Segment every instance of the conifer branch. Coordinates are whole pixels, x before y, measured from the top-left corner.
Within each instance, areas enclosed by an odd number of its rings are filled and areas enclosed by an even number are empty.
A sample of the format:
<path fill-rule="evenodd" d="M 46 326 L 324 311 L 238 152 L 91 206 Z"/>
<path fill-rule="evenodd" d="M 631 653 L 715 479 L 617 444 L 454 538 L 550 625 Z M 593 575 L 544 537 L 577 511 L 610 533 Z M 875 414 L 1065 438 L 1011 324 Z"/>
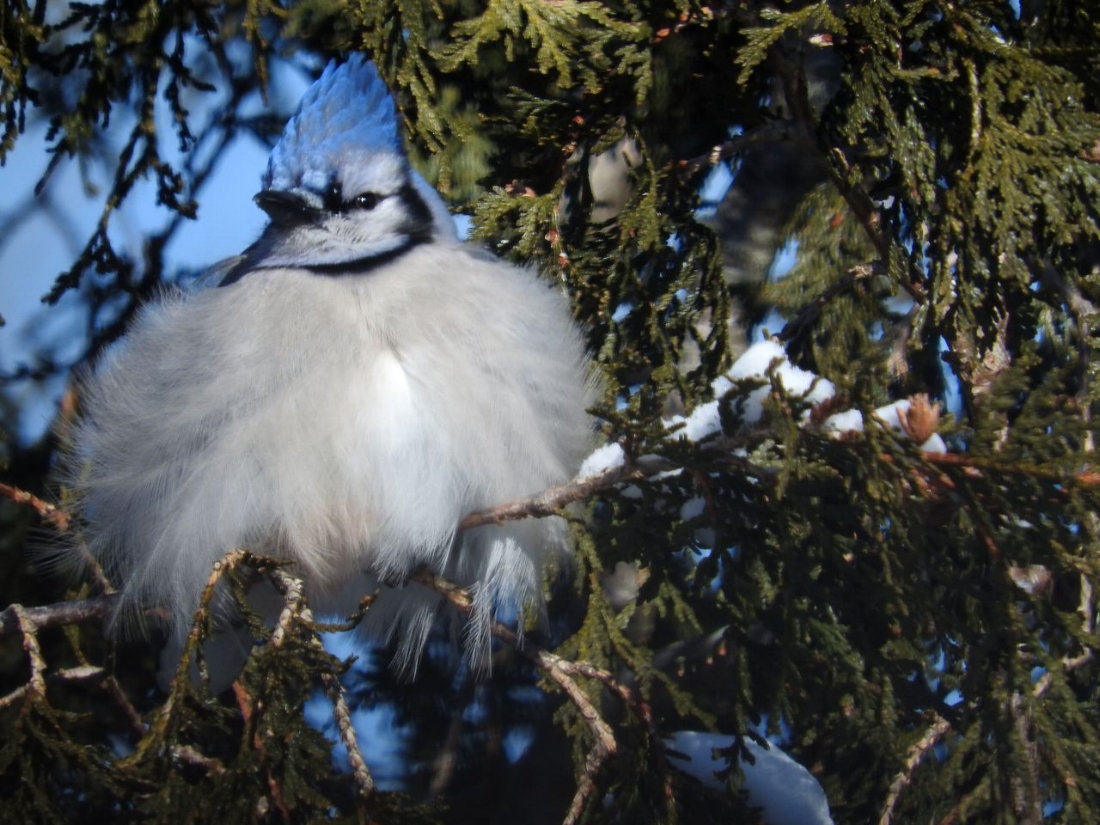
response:
<path fill-rule="evenodd" d="M 650 455 L 636 461 L 552 487 L 533 495 L 465 515 L 457 527 L 459 531 L 526 518 L 556 516 L 565 507 L 621 483 L 641 481 L 661 473 L 683 469 L 677 463 L 662 457 Z M 973 475 L 988 473 L 1031 476 L 1059 484 L 1076 484 L 1088 487 L 1100 486 L 1100 471 L 1084 470 L 1071 474 L 1040 467 L 963 454 L 923 452 L 920 461 L 936 466 L 961 468 Z M 40 628 L 51 627 L 105 618 L 119 601 L 117 594 L 109 592 L 98 598 L 21 608 Z M 13 494 L 7 497 L 47 514 L 52 523 L 70 524 L 68 514 L 53 505 L 15 488 L 7 487 Z M 741 463 L 747 460 L 730 454 L 735 442 L 727 438 L 718 438 L 704 446 L 708 455 Z M 14 605 L 0 612 L 0 636 L 18 627 L 12 612 Z M 956 483 L 945 475 L 933 480 L 936 485 L 956 489 Z M 245 551 L 233 551 L 222 561 L 231 566 L 244 559 L 234 555 Z M 896 456 L 882 452 L 879 457 L 885 463 L 896 463 Z M 6 494 L 5 485 L 0 485 L 0 494 Z M 600 678 L 595 672 L 582 675 Z M 452 592 L 447 598 L 460 598 Z M 246 553 L 246 558 L 256 558 Z"/>
<path fill-rule="evenodd" d="M 203 590 L 173 678 L 167 699 L 159 709 L 157 715 L 146 736 L 136 747 L 134 753 L 122 762 L 127 764 L 140 762 L 164 737 L 177 704 L 181 703 L 189 689 L 190 667 L 193 658 L 197 658 L 199 677 L 205 683 L 209 684 L 209 675 L 202 652 L 202 640 L 206 636 L 210 617 L 210 607 L 219 581 L 231 570 L 245 563 L 251 557 L 247 551 L 236 549 L 231 551 L 213 565 L 211 573 Z"/>
<path fill-rule="evenodd" d="M 609 427 L 662 456 L 464 516 L 462 529 L 567 513 L 574 502 L 597 501 L 582 563 L 593 573 L 629 556 L 652 576 L 626 610 L 609 610 L 590 592 L 581 636 L 636 665 L 638 678 L 536 652 L 535 678 L 566 709 L 577 763 L 556 801 L 571 822 L 608 809 L 632 822 L 668 804 L 666 820 L 698 819 L 700 801 L 661 785 L 652 769 L 660 754 L 628 754 L 619 705 L 644 718 L 652 678 L 662 679 L 661 644 L 697 623 L 726 622 L 744 638 L 733 673 L 685 666 L 666 682 L 676 709 L 704 706 L 726 721 L 780 710 L 839 813 L 894 824 L 905 818 L 1039 822 L 1044 802 L 1064 800 L 1067 817 L 1100 822 L 1097 701 L 1087 688 L 1096 664 L 1095 559 L 1100 472 L 1094 453 L 1099 294 L 1096 290 L 1096 11 L 1088 4 L 944 4 L 934 16 L 874 3 L 656 5 L 648 10 L 553 1 L 440 9 L 433 3 L 252 3 L 224 14 L 197 4 L 72 4 L 57 12 L 44 0 L 15 0 L 4 19 L 11 53 L 1 94 L 0 159 L 48 129 L 43 196 L 17 195 L 0 219 L 0 247 L 45 216 L 68 254 L 52 296 L 78 285 L 87 341 L 73 349 L 65 325 L 47 322 L 35 337 L 43 351 L 0 381 L 56 377 L 118 335 L 163 281 L 190 205 L 241 132 L 275 134 L 284 113 L 248 116 L 272 69 L 272 101 L 283 99 L 279 61 L 364 47 L 396 89 L 424 170 L 433 169 L 494 250 L 561 276 L 618 405 Z M 211 604 L 207 591 L 169 701 L 171 719 L 152 713 L 149 731 L 109 673 L 148 676 L 137 661 L 84 662 L 84 621 L 101 621 L 121 604 L 102 577 L 96 599 L 26 608 L 39 591 L 11 554 L 0 640 L 16 652 L 3 676 L 0 742 L 18 744 L 14 759 L 0 758 L 0 806 L 13 821 L 142 808 L 160 820 L 193 805 L 198 818 L 305 820 L 362 813 L 359 776 L 332 782 L 330 756 L 313 730 L 296 743 L 278 736 L 303 720 L 295 692 L 336 662 L 308 645 L 327 626 L 312 620 L 295 570 L 239 556 L 287 589 L 278 627 L 238 686 L 239 713 L 251 716 L 237 757 L 199 745 L 223 734 L 229 709 L 202 700 Z M 660 401 L 674 388 L 695 405 L 723 372 L 733 337 L 719 250 L 776 246 L 751 236 L 765 221 L 738 221 L 724 234 L 700 227 L 695 209 L 705 172 L 732 159 L 742 163 L 733 186 L 759 185 L 747 208 L 762 216 L 777 197 L 767 228 L 789 230 L 798 264 L 783 281 L 746 294 L 754 319 L 778 305 L 808 367 L 837 380 L 840 395 L 868 404 L 927 391 L 945 397 L 945 359 L 958 379 L 969 424 L 957 436 L 974 453 L 917 454 L 926 426 L 900 413 L 901 433 L 835 433 L 826 422 L 844 403 L 818 404 L 804 423 L 798 400 L 767 395 L 764 423 L 690 444 L 660 427 Z M 552 234 L 565 145 L 605 146 L 623 128 L 645 142 L 626 206 L 607 224 L 586 223 L 567 241 Z M 81 552 L 76 511 L 40 493 L 49 446 L 8 450 L 19 486 L 0 486 L 9 519 L 61 530 L 70 558 Z M 90 232 L 66 236 L 60 187 L 77 172 L 102 189 Z M 148 190 L 174 211 L 132 248 L 115 231 L 126 201 Z M 806 192 L 785 160 L 803 152 L 835 185 Z M 889 280 L 921 303 L 904 317 L 871 294 Z M 567 688 L 574 687 L 619 742 L 613 757 Z M 409 730 L 420 753 L 436 741 L 434 718 L 415 716 Z M 81 689 L 92 712 L 73 716 L 47 703 Z M 120 734 L 138 738 L 135 759 L 100 758 Z M 451 800 L 457 818 L 469 818 L 481 794 L 460 792 Z M 592 166 L 573 194 L 583 208 L 598 179 Z M 965 693 L 957 710 L 935 701 L 954 686 Z M 790 680 L 770 671 L 777 658 L 801 667 Z M 329 692 L 342 740 L 351 719 Z M 475 697 L 463 695 L 451 720 L 458 728 Z M 402 801 L 389 820 L 419 819 Z M 229 583 L 238 597 L 249 582 L 237 572 Z M 203 77 L 217 80 L 218 93 L 201 96 Z"/>
<path fill-rule="evenodd" d="M 1009 475 L 1021 475 L 1044 480 L 1059 484 L 1074 484 L 1086 487 L 1094 487 L 1100 484 L 1100 470 L 1084 470 L 1072 473 L 1068 473 L 1039 466 L 1016 463 L 957 453 L 943 453 L 927 452 L 921 454 L 921 459 L 937 466 L 963 468 L 979 475 L 984 472 Z M 892 457 L 884 453 L 880 458 L 886 462 L 893 462 Z"/>
<path fill-rule="evenodd" d="M 689 177 L 703 169 L 715 166 L 721 162 L 729 160 L 755 146 L 794 141 L 797 133 L 793 121 L 775 118 L 715 146 L 708 152 L 679 162 L 680 169 Z"/>
<path fill-rule="evenodd" d="M 896 807 L 905 789 L 911 784 L 915 770 L 927 754 L 932 750 L 939 740 L 951 730 L 951 724 L 943 718 L 936 715 L 932 724 L 921 738 L 908 749 L 903 765 L 903 770 L 896 774 L 889 787 L 884 806 L 879 818 L 879 825 L 889 825 L 893 820 Z"/>
<path fill-rule="evenodd" d="M 659 474 L 682 469 L 677 463 L 662 457 L 650 455 L 633 462 L 549 488 L 539 493 L 468 514 L 459 523 L 458 530 L 468 530 L 481 526 L 532 517 L 546 517 L 559 514 L 564 507 L 624 482 L 641 481 Z M 1084 470 L 1070 474 L 1041 467 L 964 454 L 924 452 L 920 456 L 921 462 L 942 467 L 959 467 L 976 477 L 986 473 L 1030 476 L 1062 485 L 1073 484 L 1089 487 L 1100 486 L 1100 471 Z M 0 612 L 0 636 L 19 627 L 12 610 L 18 607 L 41 628 L 73 624 L 94 619 L 104 619 L 118 602 L 118 594 L 109 591 L 101 597 L 32 607 L 11 606 Z M 6 485 L 0 485 L 0 493 L 41 513 L 53 523 L 69 525 L 69 515 L 60 509 L 32 495 Z M 745 459 L 732 455 L 735 440 L 719 438 L 703 446 L 709 456 L 744 463 Z M 231 567 L 243 561 L 257 558 L 243 551 L 233 551 L 221 561 Z M 954 489 L 958 486 L 951 478 L 942 475 L 932 480 L 936 485 Z M 884 452 L 878 457 L 886 464 L 896 463 L 896 456 Z M 586 672 L 579 675 L 601 678 L 596 672 Z M 447 598 L 460 599 L 456 593 L 449 593 Z"/>
<path fill-rule="evenodd" d="M 816 138 L 819 128 L 809 97 L 805 73 L 801 65 L 795 66 L 789 61 L 782 60 L 777 63 L 784 90 L 784 98 L 790 109 L 792 118 L 800 135 L 799 143 L 818 155 L 834 186 L 862 227 L 866 236 L 878 254 L 882 266 L 889 267 L 892 261 L 895 242 L 883 228 L 881 212 L 867 192 L 853 181 L 853 170 L 844 149 L 837 146 L 823 147 Z M 915 303 L 922 304 L 927 300 L 926 292 L 920 282 L 918 273 L 910 266 L 910 278 L 900 278 L 900 285 Z"/>
<path fill-rule="evenodd" d="M 916 769 L 924 758 L 953 728 L 952 724 L 939 715 L 934 715 L 933 722 L 922 737 L 908 749 L 903 765 L 903 769 L 896 774 L 890 785 L 879 820 L 879 825 L 889 825 L 893 820 L 896 808 L 902 794 L 911 783 Z M 1032 689 L 1032 695 L 1034 699 L 1042 698 L 1054 683 L 1054 674 L 1048 671 L 1036 681 Z M 1062 659 L 1062 665 L 1066 673 L 1076 670 L 1092 659 L 1092 652 L 1088 650 L 1079 657 Z M 1013 696 L 1009 708 L 1016 725 L 1022 724 L 1022 698 L 1018 693 Z M 1021 733 L 1021 741 L 1026 743 L 1030 737 Z M 1086 622 L 1090 622 L 1091 614 L 1086 618 Z M 1037 771 L 1033 771 L 1034 775 L 1038 775 Z M 1087 623 L 1086 630 L 1091 626 Z"/>
<path fill-rule="evenodd" d="M 333 715 L 341 740 L 345 747 L 359 793 L 364 800 L 370 799 L 375 792 L 375 784 L 358 743 L 357 737 L 346 700 L 346 693 L 340 681 L 334 674 L 326 672 L 321 675 L 325 691 L 333 706 Z M 276 567 L 268 573 L 285 598 L 285 605 L 269 643 L 276 648 L 282 644 L 294 623 L 300 622 L 310 629 L 309 646 L 323 652 L 323 645 L 312 625 L 312 614 L 304 600 L 302 579 L 291 576 L 283 569 Z"/>
<path fill-rule="evenodd" d="M 1034 740 L 1034 725 L 1030 709 L 1019 691 L 1014 691 L 1009 704 L 1009 709 L 1020 748 L 1023 752 L 1024 770 L 1016 770 L 1011 775 L 1011 783 L 1016 820 L 1021 825 L 1041 825 L 1043 820 L 1042 807 L 1042 792 L 1039 784 L 1041 772 L 1039 764 L 1038 749 Z"/>
<path fill-rule="evenodd" d="M 831 284 L 815 298 L 798 309 L 778 336 L 781 341 L 789 341 L 816 319 L 822 309 L 837 297 L 853 288 L 858 282 L 867 280 L 874 274 L 877 267 L 881 267 L 881 262 L 852 267 L 840 278 Z"/>
<path fill-rule="evenodd" d="M 1097 315 L 1097 306 L 1083 294 L 1079 287 L 1072 279 L 1068 278 L 1050 261 L 1043 263 L 1040 269 L 1042 279 L 1048 282 L 1062 298 L 1074 320 L 1076 328 L 1078 365 L 1077 378 L 1079 385 L 1077 397 L 1082 414 L 1086 421 L 1091 420 L 1093 409 L 1089 400 L 1091 380 L 1090 365 L 1093 326 Z M 1091 427 L 1086 430 L 1084 452 L 1092 452 L 1094 445 L 1094 435 Z"/>
<path fill-rule="evenodd" d="M 519 638 L 515 632 L 495 621 L 491 628 L 492 635 L 509 644 L 539 667 L 549 679 L 559 686 L 578 710 L 593 739 L 594 747 L 588 755 L 567 815 L 562 825 L 575 825 L 580 819 L 590 798 L 596 789 L 595 778 L 609 756 L 617 752 L 618 746 L 612 731 L 588 696 L 572 677 L 586 675 L 612 687 L 622 696 L 630 697 L 630 689 L 619 685 L 610 673 L 585 662 L 571 662 Z M 472 598 L 467 590 L 452 582 L 439 578 L 425 568 L 421 568 L 411 576 L 411 580 L 437 592 L 467 616 L 472 610 Z"/>

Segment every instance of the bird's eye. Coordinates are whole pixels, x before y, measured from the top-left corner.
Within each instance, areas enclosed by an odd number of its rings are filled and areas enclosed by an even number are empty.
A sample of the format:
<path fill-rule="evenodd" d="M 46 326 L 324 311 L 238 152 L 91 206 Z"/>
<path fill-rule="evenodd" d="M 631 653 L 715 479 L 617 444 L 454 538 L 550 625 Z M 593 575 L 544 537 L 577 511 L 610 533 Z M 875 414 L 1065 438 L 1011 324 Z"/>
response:
<path fill-rule="evenodd" d="M 382 200 L 382 196 L 372 192 L 366 192 L 358 195 L 353 199 L 353 203 L 354 207 L 367 210 L 370 210 L 376 207 L 378 203 Z"/>

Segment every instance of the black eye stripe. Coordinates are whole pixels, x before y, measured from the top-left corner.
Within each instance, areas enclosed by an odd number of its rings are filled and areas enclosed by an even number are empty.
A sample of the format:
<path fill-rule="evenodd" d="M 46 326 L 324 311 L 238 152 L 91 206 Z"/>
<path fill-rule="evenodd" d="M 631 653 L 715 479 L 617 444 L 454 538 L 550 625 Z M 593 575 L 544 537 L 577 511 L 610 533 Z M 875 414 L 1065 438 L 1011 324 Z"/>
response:
<path fill-rule="evenodd" d="M 344 210 L 341 188 L 337 183 L 330 184 L 323 197 L 325 207 L 328 211 L 335 212 L 339 212 Z"/>

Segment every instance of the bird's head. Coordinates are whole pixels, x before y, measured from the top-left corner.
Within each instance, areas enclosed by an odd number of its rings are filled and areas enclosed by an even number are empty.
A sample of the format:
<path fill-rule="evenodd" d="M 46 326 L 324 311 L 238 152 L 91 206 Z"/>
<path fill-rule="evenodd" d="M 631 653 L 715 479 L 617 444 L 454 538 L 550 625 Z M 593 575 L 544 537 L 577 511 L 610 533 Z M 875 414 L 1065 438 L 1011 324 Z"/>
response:
<path fill-rule="evenodd" d="M 436 192 L 411 168 L 403 147 L 394 101 L 372 63 L 357 54 L 340 66 L 332 62 L 306 94 L 271 155 L 256 202 L 272 219 L 262 243 L 264 265 L 299 266 L 315 269 L 354 267 L 428 240 L 453 240 L 454 230 L 450 215 Z"/>

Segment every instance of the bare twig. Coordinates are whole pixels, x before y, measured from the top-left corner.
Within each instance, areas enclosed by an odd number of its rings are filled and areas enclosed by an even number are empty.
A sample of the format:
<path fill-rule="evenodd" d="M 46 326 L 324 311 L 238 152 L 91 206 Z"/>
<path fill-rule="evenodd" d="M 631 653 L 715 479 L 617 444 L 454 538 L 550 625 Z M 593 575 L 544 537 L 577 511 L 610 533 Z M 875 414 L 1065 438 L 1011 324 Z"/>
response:
<path fill-rule="evenodd" d="M 171 753 L 174 759 L 189 765 L 200 767 L 212 774 L 219 775 L 226 773 L 224 766 L 219 759 L 206 756 L 190 746 L 182 746 L 178 745 L 171 748 Z"/>
<path fill-rule="evenodd" d="M 0 709 L 7 707 L 25 698 L 28 693 L 28 685 L 24 684 L 16 688 L 4 696 L 0 697 Z"/>
<path fill-rule="evenodd" d="M 37 512 L 41 519 L 60 533 L 68 533 L 72 524 L 72 519 L 67 511 L 28 492 L 4 483 L 0 483 L 0 495 L 8 498 L 17 503 L 29 506 Z M 87 570 L 103 593 L 110 594 L 115 591 L 98 561 L 87 552 L 82 543 L 74 543 L 71 549 L 80 554 Z"/>
<path fill-rule="evenodd" d="M 951 730 L 951 724 L 937 714 L 932 724 L 921 738 L 909 748 L 902 770 L 894 778 L 890 785 L 879 821 L 879 825 L 890 825 L 898 802 L 903 792 L 912 781 L 915 770 L 926 755 L 930 752 L 940 739 Z"/>
<path fill-rule="evenodd" d="M 327 672 L 321 675 L 325 690 L 333 706 L 333 716 L 346 751 L 359 792 L 364 799 L 368 799 L 375 793 L 375 785 L 357 740 L 343 686 L 335 675 Z M 272 645 L 278 647 L 283 643 L 293 623 L 300 621 L 310 628 L 310 646 L 323 651 L 323 645 L 312 625 L 312 615 L 304 599 L 302 581 L 278 567 L 269 572 L 272 580 L 284 595 L 285 605 L 270 641 Z"/>
<path fill-rule="evenodd" d="M 144 736 L 147 728 L 140 715 L 128 698 L 114 675 L 105 673 L 105 678 L 102 686 L 104 691 L 113 699 L 125 716 L 133 735 L 138 739 Z"/>
<path fill-rule="evenodd" d="M 537 494 L 466 515 L 458 525 L 460 531 L 488 524 L 493 524 L 530 517 L 544 517 L 554 515 L 569 504 L 587 498 L 595 492 L 625 481 L 635 481 L 650 477 L 660 472 L 676 468 L 672 462 L 655 457 L 648 457 L 637 462 L 611 468 L 590 476 L 575 479 L 567 483 L 549 488 Z"/>
<path fill-rule="evenodd" d="M 34 509 L 44 521 L 62 532 L 68 531 L 71 519 L 67 513 L 54 505 L 28 492 L 4 483 L 0 483 L 0 495 L 8 498 L 17 503 L 28 505 Z"/>
<path fill-rule="evenodd" d="M 20 605 L 11 605 L 0 612 L 0 636 L 19 629 L 18 611 L 27 617 L 37 629 L 74 624 L 93 619 L 103 619 L 110 613 L 119 597 L 113 593 L 95 598 L 33 607 L 24 607 Z"/>
<path fill-rule="evenodd" d="M 125 763 L 136 763 L 143 759 L 147 750 L 154 747 L 162 741 L 176 704 L 182 699 L 187 688 L 191 659 L 198 655 L 200 677 L 208 683 L 209 677 L 200 650 L 205 628 L 209 620 L 210 607 L 218 582 L 232 569 L 246 562 L 252 556 L 248 552 L 235 548 L 214 564 L 202 593 L 172 681 L 168 697 L 145 736 L 138 744 L 133 754 L 121 761 Z"/>
<path fill-rule="evenodd" d="M 588 801 L 596 789 L 594 778 L 610 755 L 616 752 L 618 748 L 613 732 L 582 688 L 578 685 L 572 676 L 581 675 L 597 679 L 632 701 L 630 689 L 618 684 L 611 674 L 588 663 L 568 661 L 550 652 L 521 640 L 514 631 L 499 623 L 494 622 L 491 631 L 494 636 L 513 646 L 542 670 L 548 678 L 559 686 L 578 710 L 593 739 L 594 746 L 586 758 L 584 768 L 563 825 L 573 825 L 580 820 Z M 454 583 L 441 579 L 423 567 L 412 575 L 411 579 L 441 594 L 455 607 L 467 615 L 472 609 L 472 601 L 468 591 Z"/>
<path fill-rule="evenodd" d="M 797 130 L 793 121 L 777 119 L 768 121 L 740 135 L 735 136 L 726 141 L 711 148 L 709 152 L 689 159 L 681 160 L 678 165 L 686 174 L 690 175 L 734 157 L 757 145 L 769 145 L 779 142 L 787 142 L 797 139 Z"/>
<path fill-rule="evenodd" d="M 140 739 L 146 733 L 146 727 L 136 709 L 125 694 L 117 680 L 109 671 L 102 667 L 88 664 L 67 668 L 48 674 L 45 680 L 49 683 L 93 683 L 106 693 L 118 706 L 124 715 L 136 739 Z"/>
<path fill-rule="evenodd" d="M 5 610 L 5 614 L 10 613 L 23 638 L 23 648 L 27 655 L 30 668 L 30 676 L 26 684 L 5 696 L 0 698 L 0 708 L 7 706 L 23 698 L 34 699 L 44 697 L 46 690 L 45 675 L 47 668 L 37 637 L 38 626 L 25 608 L 19 605 L 12 605 Z"/>

